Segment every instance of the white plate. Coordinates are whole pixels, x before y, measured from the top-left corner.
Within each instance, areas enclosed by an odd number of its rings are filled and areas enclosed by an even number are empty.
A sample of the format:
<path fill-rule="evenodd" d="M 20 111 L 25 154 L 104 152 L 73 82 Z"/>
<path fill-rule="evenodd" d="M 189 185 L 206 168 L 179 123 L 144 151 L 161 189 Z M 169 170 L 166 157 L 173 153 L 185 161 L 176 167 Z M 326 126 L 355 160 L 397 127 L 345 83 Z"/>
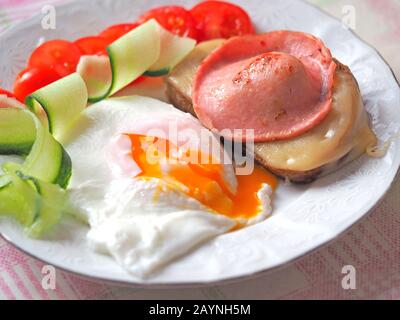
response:
<path fill-rule="evenodd" d="M 360 159 L 338 172 L 307 186 L 287 186 L 282 183 L 278 192 L 273 217 L 262 223 L 236 232 L 220 236 L 167 267 L 146 281 L 134 278 L 122 270 L 111 258 L 93 253 L 86 247 L 85 236 L 87 228 L 74 221 L 65 221 L 51 239 L 34 241 L 26 238 L 19 227 L 6 219 L 0 220 L 0 233 L 8 240 L 22 250 L 46 262 L 81 275 L 130 284 L 148 284 L 169 285 L 211 282 L 247 276 L 279 266 L 305 254 L 334 238 L 364 216 L 383 196 L 391 185 L 400 164 L 400 141 L 393 143 L 384 159 Z M 261 32 L 279 29 L 290 29 L 308 32 L 322 38 L 335 56 L 350 67 L 359 82 L 363 97 L 368 110 L 372 116 L 374 129 L 383 141 L 399 130 L 400 118 L 400 93 L 398 85 L 389 68 L 374 49 L 365 44 L 333 18 L 304 2 L 291 0 L 277 1 L 255 0 L 249 1 L 241 0 L 236 2 L 246 8 Z M 24 22 L 0 36 L 0 74 L 6 88 L 10 88 L 15 76 L 24 66 L 27 58 L 41 37 L 73 39 L 96 33 L 114 23 L 132 21 L 148 8 L 167 3 L 182 4 L 189 7 L 198 1 L 126 0 L 88 0 L 71 3 L 57 8 L 57 29 L 47 31 L 42 30 L 39 16 Z"/>

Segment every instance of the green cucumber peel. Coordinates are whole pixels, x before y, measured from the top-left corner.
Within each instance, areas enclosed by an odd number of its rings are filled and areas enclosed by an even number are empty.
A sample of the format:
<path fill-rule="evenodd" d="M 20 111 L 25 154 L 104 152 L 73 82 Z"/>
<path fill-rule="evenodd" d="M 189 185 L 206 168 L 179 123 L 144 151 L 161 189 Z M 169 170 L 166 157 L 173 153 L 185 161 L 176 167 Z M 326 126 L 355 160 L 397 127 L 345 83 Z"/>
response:
<path fill-rule="evenodd" d="M 25 228 L 25 231 L 28 236 L 33 238 L 37 238 L 51 230 L 54 226 L 58 224 L 62 217 L 67 198 L 65 190 L 61 189 L 59 186 L 41 181 L 33 177 L 24 175 L 22 172 L 16 172 L 17 176 L 26 181 L 30 181 L 40 198 L 40 202 L 37 206 L 38 211 L 31 225 Z"/>
<path fill-rule="evenodd" d="M 73 122 L 85 108 L 87 104 L 88 98 L 87 90 L 85 82 L 79 74 L 74 73 L 38 90 L 26 98 L 26 104 L 30 110 L 36 114 L 43 124 L 56 139 L 61 139 L 63 135 L 68 129 Z"/>
<path fill-rule="evenodd" d="M 11 216 L 24 227 L 27 227 L 33 224 L 38 215 L 39 211 L 40 201 L 38 193 L 29 181 L 22 179 L 15 173 L 11 174 L 8 174 L 2 177 L 9 179 L 9 183 L 0 189 L 0 215 Z"/>
<path fill-rule="evenodd" d="M 0 109 L 1 113 L 0 120 L 0 154 L 5 155 L 15 155 L 24 156 L 28 155 L 35 139 L 35 126 L 30 115 L 21 112 L 21 109 L 13 108 L 4 108 Z"/>
<path fill-rule="evenodd" d="M 156 62 L 146 71 L 146 75 L 160 76 L 168 74 L 171 70 L 193 50 L 196 45 L 196 40 L 189 38 L 183 38 L 173 34 L 162 27 L 159 24 L 158 27 L 160 43 L 160 55 Z"/>
<path fill-rule="evenodd" d="M 4 116 L 15 122 L 15 126 L 8 128 L 8 134 L 16 136 L 16 141 L 21 131 L 20 127 L 24 127 L 24 139 L 31 141 L 26 149 L 30 152 L 25 156 L 25 160 L 22 165 L 14 163 L 6 163 L 2 165 L 3 170 L 9 174 L 18 170 L 27 175 L 37 178 L 46 182 L 57 184 L 62 188 L 66 188 L 72 172 L 72 163 L 70 158 L 60 143 L 54 138 L 33 113 L 27 110 L 17 109 L 0 109 L 0 119 Z M 20 121 L 19 125 L 17 122 L 18 118 Z M 3 133 L 0 128 L 1 136 Z M 29 128 L 30 132 L 25 129 Z M 17 155 L 22 155 L 16 152 Z"/>
<path fill-rule="evenodd" d="M 0 190 L 6 187 L 11 183 L 11 179 L 8 177 L 4 175 L 2 176 L 0 176 Z"/>
<path fill-rule="evenodd" d="M 30 237 L 37 238 L 50 231 L 61 220 L 66 201 L 66 192 L 57 185 L 45 182 L 31 176 L 27 176 L 23 172 L 18 171 L 13 173 L 8 173 L 0 178 L 9 181 L 4 186 L 0 188 L 0 215 L 8 216 L 12 217 L 23 226 L 26 234 Z"/>
<path fill-rule="evenodd" d="M 163 69 L 158 70 L 154 71 L 151 71 L 149 70 L 144 73 L 145 76 L 153 77 L 157 77 L 164 76 L 170 73 L 170 68 L 165 68 Z"/>
<path fill-rule="evenodd" d="M 21 170 L 26 174 L 47 182 L 59 184 L 62 188 L 66 188 L 70 179 L 72 170 L 72 164 L 71 160 L 60 143 L 56 140 L 38 120 L 36 117 L 33 117 L 36 125 L 36 139 L 29 154 L 26 158 Z"/>

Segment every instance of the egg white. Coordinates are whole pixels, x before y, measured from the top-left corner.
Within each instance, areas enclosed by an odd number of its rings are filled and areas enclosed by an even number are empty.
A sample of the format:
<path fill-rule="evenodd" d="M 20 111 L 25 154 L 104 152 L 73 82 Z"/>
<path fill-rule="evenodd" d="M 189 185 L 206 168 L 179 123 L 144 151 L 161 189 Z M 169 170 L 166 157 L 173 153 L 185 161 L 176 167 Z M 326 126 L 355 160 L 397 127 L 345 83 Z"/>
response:
<path fill-rule="evenodd" d="M 125 133 L 142 133 L 140 128 L 145 128 L 147 122 L 156 127 L 158 120 L 175 119 L 196 129 L 202 128 L 197 119 L 176 109 L 170 105 L 151 98 L 135 96 L 107 99 L 89 107 L 85 110 L 64 139 L 63 143 L 73 162 L 73 174 L 69 189 L 70 201 L 70 211 L 88 222 L 90 229 L 87 236 L 90 247 L 99 252 L 113 256 L 118 263 L 134 276 L 145 277 L 176 258 L 185 254 L 202 242 L 229 231 L 236 225 L 237 221 L 213 212 L 195 199 L 188 196 L 180 190 L 172 188 L 167 182 L 154 178 L 145 179 L 134 178 L 133 172 L 138 169 L 129 154 L 129 142 L 117 138 Z M 224 170 L 223 177 L 232 190 L 236 189 L 237 183 L 232 164 L 223 165 Z M 265 208 L 262 212 L 270 213 L 269 192 L 262 192 Z"/>

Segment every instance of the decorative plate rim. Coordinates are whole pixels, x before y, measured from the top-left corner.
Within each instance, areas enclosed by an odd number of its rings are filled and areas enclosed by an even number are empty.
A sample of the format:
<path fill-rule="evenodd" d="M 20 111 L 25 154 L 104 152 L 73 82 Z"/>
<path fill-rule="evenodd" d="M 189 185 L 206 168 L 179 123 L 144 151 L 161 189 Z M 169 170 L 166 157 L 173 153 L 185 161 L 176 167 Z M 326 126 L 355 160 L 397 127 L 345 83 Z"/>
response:
<path fill-rule="evenodd" d="M 152 283 L 129 281 L 115 280 L 96 276 L 76 271 L 66 267 L 52 263 L 58 269 L 71 274 L 97 282 L 109 283 L 114 285 L 125 286 L 133 288 L 163 289 L 203 287 L 213 285 L 222 285 L 246 280 L 268 274 L 285 267 L 301 258 L 326 246 L 333 242 L 340 236 L 352 228 L 357 224 L 362 222 L 383 200 L 400 174 L 400 168 L 398 165 L 396 172 L 389 184 L 384 190 L 382 196 L 369 209 L 364 212 L 360 218 L 356 219 L 350 224 L 345 227 L 339 227 L 334 231 L 329 240 L 324 241 L 318 245 L 295 256 L 275 266 L 259 271 L 249 273 L 239 276 L 226 279 L 211 281 L 165 283 L 150 282 Z M 10 33 L 14 32 L 25 25 L 33 22 L 39 18 L 41 14 L 37 14 L 22 22 L 12 26 L 3 31 L 0 35 L 0 41 Z M 46 259 L 40 258 L 33 253 L 22 248 L 0 230 L 0 237 L 13 246 L 27 255 L 44 263 L 49 263 Z M 399 87 L 399 82 L 393 70 L 377 49 L 361 38 L 351 29 L 349 29 L 352 35 L 371 49 L 375 51 L 379 57 L 387 66 L 391 72 L 396 83 Z M 332 16 L 313 4 L 309 3 L 304 0 L 300 0 L 303 4 L 314 8 L 322 14 L 336 21 L 341 21 Z M 57 10 L 66 10 L 70 7 L 72 8 L 81 2 L 75 0 L 60 5 L 56 5 Z"/>

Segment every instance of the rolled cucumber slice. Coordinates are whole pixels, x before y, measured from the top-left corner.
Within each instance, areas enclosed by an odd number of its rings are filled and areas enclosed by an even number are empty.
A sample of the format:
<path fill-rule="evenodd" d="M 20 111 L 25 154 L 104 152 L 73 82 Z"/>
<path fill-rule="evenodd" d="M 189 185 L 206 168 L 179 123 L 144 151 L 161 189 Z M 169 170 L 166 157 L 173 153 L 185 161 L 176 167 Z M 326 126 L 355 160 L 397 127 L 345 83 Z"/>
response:
<path fill-rule="evenodd" d="M 110 45 L 107 49 L 110 59 L 113 78 L 109 94 L 111 95 L 123 88 L 141 75 L 155 63 L 156 63 L 160 56 L 161 52 L 160 25 L 153 19 L 133 30 Z"/>
<path fill-rule="evenodd" d="M 179 37 L 169 32 L 160 26 L 159 25 L 159 30 L 161 42 L 161 54 L 159 58 L 156 63 L 151 66 L 145 73 L 145 75 L 150 76 L 162 76 L 167 74 L 185 57 L 194 49 L 196 45 L 196 41 L 194 39 L 186 38 Z"/>
<path fill-rule="evenodd" d="M 35 238 L 37 238 L 51 230 L 61 220 L 65 205 L 66 205 L 66 192 L 57 185 L 45 182 L 32 177 L 23 175 L 20 171 L 16 174 L 23 180 L 31 182 L 39 198 L 39 203 L 36 207 L 37 211 L 33 223 L 24 229 L 28 236 Z"/>
<path fill-rule="evenodd" d="M 13 217 L 18 222 L 25 227 L 25 231 L 28 236 L 35 238 L 39 237 L 53 228 L 61 219 L 66 201 L 66 192 L 58 186 L 50 183 L 45 182 L 18 172 L 7 174 L 1 177 L 0 181 L 8 181 L 0 189 L 0 215 Z"/>
<path fill-rule="evenodd" d="M 82 110 L 87 106 L 88 96 L 86 85 L 83 79 L 78 73 L 74 73 L 38 90 L 26 98 L 26 104 L 30 110 L 36 114 L 46 128 L 53 134 L 56 139 L 61 139 L 63 134 L 71 124 L 79 115 Z"/>
<path fill-rule="evenodd" d="M 40 202 L 39 195 L 29 182 L 22 179 L 15 174 L 8 174 L 1 177 L 3 181 L 7 180 L 8 182 L 0 188 L 0 215 L 12 216 L 23 226 L 27 227 L 33 224 L 38 214 Z"/>
<path fill-rule="evenodd" d="M 141 25 L 112 43 L 107 49 L 109 56 L 109 74 L 100 75 L 98 79 L 93 79 L 85 84 L 88 86 L 88 92 L 90 92 L 89 101 L 94 102 L 104 99 L 123 88 L 136 79 L 157 61 L 160 55 L 160 39 L 158 23 L 153 19 Z M 83 79 L 89 79 L 86 75 L 82 74 Z M 85 68 L 80 69 L 85 71 Z"/>
<path fill-rule="evenodd" d="M 36 127 L 36 140 L 32 147 L 31 151 L 26 158 L 21 170 L 26 174 L 47 182 L 57 184 L 63 188 L 67 187 L 72 171 L 72 163 L 70 158 L 60 143 L 48 132 L 46 128 L 42 126 L 39 120 L 35 117 L 33 117 Z"/>
<path fill-rule="evenodd" d="M 112 95 L 126 86 L 143 74 L 154 76 L 165 75 L 191 51 L 195 47 L 196 41 L 192 39 L 179 37 L 174 35 L 160 26 L 153 18 L 145 23 L 131 31 L 114 42 L 107 48 L 109 58 L 104 57 L 86 56 L 82 57 L 77 70 L 85 81 L 88 89 L 90 102 L 96 102 Z"/>
<path fill-rule="evenodd" d="M 72 170 L 72 166 L 71 159 L 58 141 L 54 138 L 33 113 L 27 110 L 17 109 L 6 109 L 0 109 L 0 119 L 6 119 L 14 125 L 0 127 L 0 140 L 1 150 L 0 154 L 11 154 L 11 150 L 15 150 L 15 154 L 24 155 L 29 151 L 25 158 L 25 162 L 21 165 L 13 163 L 9 163 L 2 165 L 5 172 L 12 173 L 19 170 L 25 174 L 37 178 L 46 182 L 57 184 L 62 188 L 66 188 L 70 178 Z M 14 138 L 5 138 L 7 136 Z"/>
<path fill-rule="evenodd" d="M 32 119 L 31 115 L 21 111 L 21 109 L 11 108 L 0 109 L 0 154 L 5 155 L 11 155 L 13 154 L 22 156 L 26 156 L 29 152 L 35 140 L 36 135 L 35 132 L 35 125 Z"/>

